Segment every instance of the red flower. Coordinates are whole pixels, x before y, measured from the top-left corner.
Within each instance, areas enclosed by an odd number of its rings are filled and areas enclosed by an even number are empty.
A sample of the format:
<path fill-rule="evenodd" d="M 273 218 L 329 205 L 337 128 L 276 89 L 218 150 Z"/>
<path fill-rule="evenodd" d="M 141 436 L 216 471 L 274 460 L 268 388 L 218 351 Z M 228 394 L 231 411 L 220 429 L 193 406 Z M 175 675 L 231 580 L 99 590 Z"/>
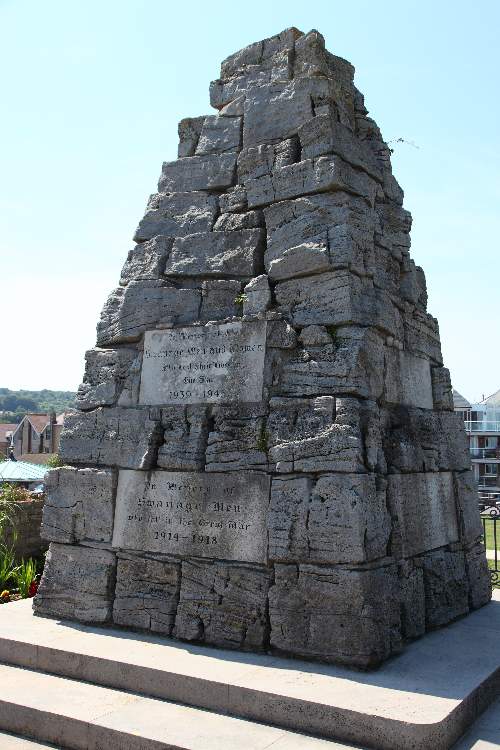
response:
<path fill-rule="evenodd" d="M 37 581 L 33 580 L 30 584 L 28 592 L 28 597 L 32 597 L 36 595 L 38 587 L 38 585 Z"/>

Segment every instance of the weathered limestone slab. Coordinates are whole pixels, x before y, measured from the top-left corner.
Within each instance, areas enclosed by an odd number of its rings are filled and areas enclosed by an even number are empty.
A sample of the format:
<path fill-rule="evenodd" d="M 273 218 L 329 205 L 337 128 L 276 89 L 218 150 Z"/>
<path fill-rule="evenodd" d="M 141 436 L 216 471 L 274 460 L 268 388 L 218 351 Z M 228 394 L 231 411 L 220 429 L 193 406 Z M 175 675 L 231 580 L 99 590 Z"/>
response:
<path fill-rule="evenodd" d="M 229 152 L 221 155 L 217 154 L 197 155 L 183 158 L 173 162 L 167 162 L 163 164 L 162 173 L 157 186 L 160 193 L 179 193 L 204 190 L 224 189 L 234 184 L 234 177 L 236 162 L 236 152 Z"/>
<path fill-rule="evenodd" d="M 384 482 L 378 490 L 374 474 L 327 474 L 320 477 L 315 484 L 310 477 L 277 478 L 273 479 L 269 517 L 269 558 L 279 562 L 294 562 L 327 564 L 364 562 L 384 557 L 391 529 L 390 520 L 386 507 Z"/>
<path fill-rule="evenodd" d="M 343 407 L 349 408 L 349 399 L 343 399 L 343 405 L 332 398 L 327 396 L 314 399 L 273 399 L 270 403 L 270 413 L 267 423 L 269 460 L 276 464 L 276 471 L 280 473 L 317 471 L 360 473 L 365 471 L 363 456 L 363 443 L 359 424 L 353 424 L 351 419 L 343 420 Z"/>
<path fill-rule="evenodd" d="M 319 396 L 334 393 L 338 395 L 353 395 L 377 398 L 381 396 L 384 388 L 384 347 L 382 338 L 373 329 L 350 326 L 331 328 L 327 330 L 325 326 L 307 326 L 302 329 L 300 336 L 304 349 L 299 349 L 283 364 L 278 386 L 280 393 L 286 396 Z"/>
<path fill-rule="evenodd" d="M 388 296 L 382 290 L 374 288 L 370 280 L 361 278 L 345 270 L 339 270 L 278 283 L 275 292 L 278 305 L 283 314 L 291 316 L 293 323 L 302 326 L 314 324 L 331 325 L 372 325 L 399 339 L 402 333 L 400 315 Z"/>
<path fill-rule="evenodd" d="M 39 615 L 74 619 L 86 622 L 104 623 L 110 620 L 111 614 L 116 563 L 114 554 L 109 551 L 87 547 L 51 543 L 46 559 L 44 570 L 36 598 L 33 605 L 35 613 Z"/>
<path fill-rule="evenodd" d="M 377 189 L 375 181 L 363 172 L 358 172 L 346 162 L 336 156 L 323 156 L 316 159 L 306 159 L 295 164 L 288 165 L 274 170 L 271 175 L 267 175 L 245 182 L 249 209 L 275 202 L 310 194 L 331 191 L 341 191 L 350 192 L 365 198 L 369 205 L 373 206 Z"/>
<path fill-rule="evenodd" d="M 206 193 L 193 191 L 194 192 L 176 192 L 158 193 L 151 196 L 148 203 L 145 215 L 139 224 L 134 237 L 135 242 L 143 242 L 152 238 L 157 235 L 173 238 L 195 233 L 210 231 L 214 222 L 218 206 L 217 198 Z"/>
<path fill-rule="evenodd" d="M 100 542 L 110 542 L 112 537 L 114 510 L 114 500 L 117 478 L 116 472 L 108 469 L 78 469 L 70 467 L 62 467 L 48 472 L 45 479 L 46 500 L 44 504 L 41 536 L 50 541 L 70 544 L 84 540 Z"/>
<path fill-rule="evenodd" d="M 238 310 L 237 299 L 241 289 L 241 282 L 236 280 L 220 279 L 213 279 L 202 282 L 202 304 L 199 318 L 203 321 L 213 321 L 235 316 L 242 310 Z"/>
<path fill-rule="evenodd" d="M 371 668 L 401 649 L 400 621 L 399 604 L 397 600 L 397 577 L 394 565 L 373 569 L 360 569 L 307 565 L 275 565 L 275 582 L 269 593 L 269 614 L 271 626 L 270 642 L 274 649 L 299 656 L 325 661 L 350 664 L 363 668 Z"/>
<path fill-rule="evenodd" d="M 170 635 L 174 624 L 180 588 L 180 564 L 155 560 L 131 558 L 119 558 L 117 563 L 115 597 L 113 607 L 113 622 L 122 626 L 137 628 Z"/>
<path fill-rule="evenodd" d="M 216 276 L 220 278 L 229 277 L 250 277 L 259 271 L 262 264 L 263 248 L 263 229 L 243 229 L 229 232 L 219 231 L 189 235 L 175 240 L 165 266 L 165 274 L 173 276 Z"/>
<path fill-rule="evenodd" d="M 390 471 L 396 473 L 402 472 L 406 473 L 436 471 L 467 471 L 470 467 L 470 454 L 462 420 L 458 414 L 446 411 L 438 412 L 401 406 L 392 408 L 384 414 L 385 420 L 381 427 L 384 432 L 383 443 L 386 460 Z"/>
<path fill-rule="evenodd" d="M 426 357 L 432 360 L 435 364 L 442 365 L 442 358 L 439 334 L 439 329 L 437 320 L 430 315 L 419 310 L 412 308 L 404 318 L 404 333 L 405 347 L 416 354 Z"/>
<path fill-rule="evenodd" d="M 216 221 L 213 228 L 214 231 L 234 231 L 263 228 L 264 226 L 264 216 L 262 210 L 254 210 L 242 213 L 228 212 L 221 214 Z"/>
<path fill-rule="evenodd" d="M 156 471 L 148 473 L 122 470 L 119 475 L 113 538 L 113 548 L 156 552 L 187 557 L 192 556 L 262 563 L 267 559 L 266 518 L 269 495 L 269 477 L 260 473 L 241 472 L 235 475 L 212 475 L 200 473 Z"/>
<path fill-rule="evenodd" d="M 263 274 L 251 280 L 244 288 L 243 293 L 244 297 L 243 306 L 243 315 L 257 315 L 265 312 L 270 307 L 272 295 L 267 275 Z"/>
<path fill-rule="evenodd" d="M 453 411 L 453 403 L 452 388 L 449 370 L 443 367 L 433 367 L 431 371 L 434 408 L 440 410 L 446 410 Z"/>
<path fill-rule="evenodd" d="M 350 129 L 332 118 L 331 114 L 324 114 L 312 118 L 303 124 L 298 131 L 302 152 L 302 158 L 306 159 L 334 153 L 355 167 L 363 170 L 378 182 L 382 181 L 382 172 L 371 149 L 356 137 Z"/>
<path fill-rule="evenodd" d="M 484 547 L 483 543 L 477 543 L 470 549 L 465 552 L 465 559 L 467 574 L 469 585 L 469 601 L 471 609 L 476 609 L 485 605 L 492 599 L 492 589 L 489 569 Z"/>
<path fill-rule="evenodd" d="M 266 321 L 252 322 L 234 322 L 222 324 L 172 329 L 146 332 L 141 381 L 140 404 L 184 404 L 244 401 L 260 401 L 262 397 L 264 357 L 265 353 Z"/>
<path fill-rule="evenodd" d="M 258 42 L 231 56 L 221 65 L 221 79 L 211 82 L 210 89 L 210 102 L 213 107 L 220 109 L 246 94 L 249 89 L 276 81 L 282 81 L 291 79 L 293 74 L 293 52 L 295 38 L 301 33 L 294 29 L 288 29 L 283 32 L 262 42 Z M 233 59 L 238 61 L 235 65 Z"/>
<path fill-rule="evenodd" d="M 164 281 L 151 280 L 149 281 L 132 281 L 125 288 L 119 287 L 110 296 L 105 304 L 97 328 L 97 345 L 102 346 L 118 343 L 124 343 L 137 340 L 144 331 L 160 323 L 169 324 L 181 324 L 197 320 L 201 297 L 200 291 L 196 289 L 180 289 Z"/>
<path fill-rule="evenodd" d="M 93 409 L 99 406 L 111 406 L 116 404 L 132 368 L 133 363 L 138 357 L 138 352 L 131 348 L 121 348 L 119 349 L 93 349 L 86 352 L 85 357 L 85 371 L 83 383 L 79 386 L 75 401 L 78 408 L 84 410 Z"/>
<path fill-rule="evenodd" d="M 178 127 L 179 142 L 178 149 L 178 157 L 180 158 L 194 155 L 204 121 L 206 117 L 202 116 L 201 117 L 191 118 L 185 118 L 179 122 Z"/>
<path fill-rule="evenodd" d="M 176 405 L 161 410 L 162 422 L 164 429 L 163 443 L 158 450 L 157 465 L 162 468 L 172 470 L 201 471 L 205 468 L 209 423 L 209 409 L 204 405 L 196 405 L 186 406 Z"/>
<path fill-rule="evenodd" d="M 94 464 L 127 468 L 150 469 L 154 464 L 162 433 L 159 419 L 150 418 L 149 410 L 117 407 L 107 409 L 99 408 L 91 412 L 75 413 L 66 416 L 64 429 L 61 435 L 60 446 L 60 454 L 65 461 L 80 464 Z"/>
<path fill-rule="evenodd" d="M 234 405 L 224 405 L 214 408 L 213 415 L 212 429 L 209 433 L 205 455 L 205 472 L 238 472 L 242 470 L 268 470 L 268 437 L 265 418 L 268 409 L 264 403 L 252 404 L 238 403 Z"/>
<path fill-rule="evenodd" d="M 405 474 L 393 474 L 388 476 L 388 503 L 393 518 L 394 532 L 392 544 L 394 554 L 397 549 L 404 558 L 409 557 L 457 542 L 459 538 L 459 532 L 456 512 L 453 476 L 450 472 L 435 472 L 431 473 Z"/>
<path fill-rule="evenodd" d="M 469 585 L 465 565 L 465 557 L 463 552 L 441 549 L 426 554 L 422 558 L 424 577 L 426 629 L 439 627 L 469 612 L 469 603 L 468 599 Z"/>
<path fill-rule="evenodd" d="M 454 477 L 460 536 L 461 540 L 467 545 L 476 542 L 483 534 L 483 527 L 478 508 L 477 483 L 471 470 L 461 472 L 455 472 Z"/>
<path fill-rule="evenodd" d="M 390 403 L 399 404 L 404 404 L 415 407 L 427 409 L 432 409 L 434 404 L 430 365 L 428 360 L 416 356 L 411 353 L 387 346 L 385 354 L 386 373 L 385 378 L 385 400 Z"/>
<path fill-rule="evenodd" d="M 242 118 L 214 115 L 205 118 L 195 153 L 198 155 L 238 150 L 241 146 L 242 130 Z"/>
<path fill-rule="evenodd" d="M 167 258 L 170 252 L 173 243 L 173 239 L 162 235 L 158 235 L 147 241 L 137 245 L 128 253 L 127 259 L 122 269 L 120 280 L 120 285 L 124 286 L 131 281 L 155 279 L 162 278 Z"/>
<path fill-rule="evenodd" d="M 350 268 L 361 275 L 374 274 L 373 246 L 376 216 L 363 199 L 341 192 L 323 193 L 272 204 L 264 210 L 268 239 L 265 262 L 271 276 L 277 279 L 289 278 L 306 275 L 308 270 L 315 272 L 337 268 Z"/>
<path fill-rule="evenodd" d="M 243 650 L 261 650 L 265 648 L 268 630 L 267 617 L 267 596 L 271 579 L 270 572 L 264 568 L 250 568 L 246 566 L 216 562 L 206 562 L 184 561 L 182 565 L 182 575 L 181 588 L 174 633 L 176 637 L 186 640 L 202 641 L 208 644 Z"/>

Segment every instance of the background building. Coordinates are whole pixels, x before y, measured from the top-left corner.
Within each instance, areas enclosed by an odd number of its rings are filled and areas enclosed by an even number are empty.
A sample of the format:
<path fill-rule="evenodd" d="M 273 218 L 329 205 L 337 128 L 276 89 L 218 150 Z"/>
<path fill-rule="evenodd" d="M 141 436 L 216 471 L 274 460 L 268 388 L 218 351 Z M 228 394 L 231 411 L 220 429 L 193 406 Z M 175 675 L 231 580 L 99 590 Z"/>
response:
<path fill-rule="evenodd" d="M 39 457 L 42 464 L 51 455 L 58 453 L 60 436 L 64 423 L 64 413 L 58 416 L 53 412 L 49 414 L 30 413 L 26 414 L 18 425 L 14 425 L 16 429 L 12 432 L 12 445 L 15 457 L 22 460 L 34 460 L 35 455 Z"/>
<path fill-rule="evenodd" d="M 480 497 L 487 501 L 500 501 L 500 477 L 499 473 L 500 461 L 500 390 L 478 403 L 472 404 L 454 389 L 453 396 L 455 411 L 459 412 L 464 420 L 466 431 L 468 436 L 473 470 L 477 481 Z"/>

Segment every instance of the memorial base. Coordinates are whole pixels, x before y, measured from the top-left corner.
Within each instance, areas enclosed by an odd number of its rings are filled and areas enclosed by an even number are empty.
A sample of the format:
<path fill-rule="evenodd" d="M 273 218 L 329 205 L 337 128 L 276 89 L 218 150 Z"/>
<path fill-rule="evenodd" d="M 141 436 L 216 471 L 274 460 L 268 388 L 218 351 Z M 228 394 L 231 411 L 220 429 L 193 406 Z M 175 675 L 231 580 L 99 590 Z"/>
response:
<path fill-rule="evenodd" d="M 500 691 L 500 593 L 496 591 L 492 603 L 446 628 L 429 634 L 409 645 L 404 653 L 384 664 L 376 673 L 362 674 L 343 668 L 250 654 L 234 653 L 168 641 L 156 637 L 35 617 L 28 600 L 0 608 L 0 656 L 3 684 L 0 706 L 0 729 L 21 733 L 71 748 L 105 747 L 109 748 L 216 748 L 300 748 L 332 746 L 306 737 L 312 735 L 383 750 L 449 749 Z"/>

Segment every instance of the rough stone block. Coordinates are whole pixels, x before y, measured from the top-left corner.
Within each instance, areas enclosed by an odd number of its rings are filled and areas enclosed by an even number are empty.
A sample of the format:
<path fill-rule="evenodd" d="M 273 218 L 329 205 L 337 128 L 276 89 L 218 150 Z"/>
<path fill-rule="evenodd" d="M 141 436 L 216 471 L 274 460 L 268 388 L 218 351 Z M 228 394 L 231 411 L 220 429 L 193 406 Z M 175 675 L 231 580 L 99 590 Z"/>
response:
<path fill-rule="evenodd" d="M 113 291 L 104 306 L 97 328 L 97 344 L 101 346 L 138 340 L 142 333 L 160 323 L 177 324 L 191 322 L 197 319 L 201 298 L 200 290 L 194 289 L 180 289 L 165 281 L 132 281 L 125 287 L 120 287 Z"/>
<path fill-rule="evenodd" d="M 416 561 L 410 560 L 403 560 L 399 562 L 398 567 L 401 610 L 402 633 L 405 638 L 410 639 L 419 637 L 425 633 L 425 594 L 424 587 L 423 570 L 417 557 Z"/>
<path fill-rule="evenodd" d="M 360 275 L 374 275 L 373 245 L 376 216 L 363 200 L 341 191 L 332 193 L 314 195 L 276 203 L 264 209 L 268 238 L 265 261 L 271 276 L 276 279 L 305 275 L 310 267 L 311 272 L 337 268 L 350 268 Z"/>
<path fill-rule="evenodd" d="M 111 542 L 113 528 L 114 502 L 117 478 L 115 470 L 77 469 L 69 467 L 62 467 L 48 472 L 45 481 L 46 498 L 44 506 L 41 533 L 42 538 L 59 543 L 73 543 L 82 541 Z"/>
<path fill-rule="evenodd" d="M 213 107 L 219 109 L 243 95 L 253 87 L 291 79 L 293 75 L 293 55 L 294 39 L 301 34 L 295 29 L 290 29 L 262 42 L 256 43 L 228 58 L 221 66 L 221 79 L 212 82 L 210 86 L 210 102 Z"/>
<path fill-rule="evenodd" d="M 178 405 L 162 409 L 162 425 L 164 429 L 163 443 L 160 447 L 158 452 L 157 463 L 160 468 L 171 470 L 198 471 L 203 470 L 205 463 L 205 454 L 208 436 L 208 410 L 206 406 L 191 405 L 186 407 Z"/>
<path fill-rule="evenodd" d="M 215 279 L 202 282 L 202 301 L 200 315 L 200 320 L 205 321 L 219 320 L 235 316 L 240 312 L 236 301 L 241 289 L 241 282 L 236 280 L 229 280 Z"/>
<path fill-rule="evenodd" d="M 268 629 L 266 612 L 267 608 L 267 598 L 270 582 L 270 571 L 264 568 L 253 568 L 233 564 L 184 561 L 182 565 L 181 587 L 174 634 L 178 638 L 203 642 L 212 645 L 243 650 L 264 650 L 266 646 Z"/>
<path fill-rule="evenodd" d="M 327 474 L 320 477 L 315 483 L 309 477 L 275 478 L 272 485 L 269 518 L 269 559 L 281 562 L 295 562 L 328 564 L 364 562 L 384 557 L 390 533 L 390 518 L 387 512 L 384 485 L 377 489 L 375 476 L 366 474 Z"/>
<path fill-rule="evenodd" d="M 393 474 L 388 476 L 388 503 L 393 520 L 393 534 L 392 545 L 393 553 L 408 558 L 458 541 L 459 533 L 456 512 L 453 476 L 450 472 L 434 472 L 432 473 L 404 474 Z"/>
<path fill-rule="evenodd" d="M 219 204 L 221 213 L 244 211 L 247 209 L 247 197 L 245 188 L 241 185 L 237 185 L 229 189 L 223 194 L 219 195 Z"/>
<path fill-rule="evenodd" d="M 317 396 L 334 394 L 376 398 L 381 396 L 384 384 L 384 347 L 382 339 L 372 328 L 343 327 L 331 328 L 329 333 L 325 326 L 306 326 L 302 331 L 300 337 L 303 342 L 303 348 L 296 351 L 283 365 L 276 388 L 283 396 Z"/>
<path fill-rule="evenodd" d="M 159 193 L 152 195 L 148 203 L 147 210 L 134 235 L 134 240 L 140 243 L 159 235 L 172 238 L 211 230 L 218 210 L 218 201 L 216 197 L 202 192 L 177 192 L 175 193 Z"/>
<path fill-rule="evenodd" d="M 353 166 L 364 171 L 378 182 L 382 182 L 382 172 L 371 149 L 356 137 L 351 129 L 334 120 L 330 114 L 315 116 L 303 124 L 298 131 L 302 152 L 302 158 L 307 159 L 332 153 L 337 155 Z"/>
<path fill-rule="evenodd" d="M 434 408 L 438 410 L 446 410 L 453 411 L 454 408 L 453 403 L 452 387 L 451 383 L 449 369 L 442 367 L 431 367 L 432 387 L 434 403 Z"/>
<path fill-rule="evenodd" d="M 465 565 L 465 557 L 462 551 L 453 551 L 446 549 L 441 549 L 425 554 L 422 559 L 424 578 L 426 629 L 440 627 L 469 612 L 468 596 L 469 588 Z"/>
<path fill-rule="evenodd" d="M 259 209 L 255 211 L 249 211 L 242 213 L 225 213 L 220 215 L 214 226 L 214 231 L 232 231 L 264 228 L 264 218 L 262 213 Z"/>
<path fill-rule="evenodd" d="M 401 320 L 400 315 L 388 296 L 381 290 L 374 288 L 370 280 L 361 278 L 347 271 L 340 270 L 277 283 L 275 291 L 278 308 L 284 315 L 291 315 L 291 323 L 302 326 L 317 324 L 332 326 L 353 325 L 370 325 L 375 326 L 389 335 L 400 339 L 401 329 Z"/>
<path fill-rule="evenodd" d="M 259 144 L 276 142 L 297 134 L 299 127 L 314 115 L 314 99 L 328 97 L 330 88 L 327 80 L 316 78 L 296 80 L 280 83 L 271 83 L 252 88 L 246 95 L 244 111 L 243 142 L 245 147 Z"/>
<path fill-rule="evenodd" d="M 465 471 L 470 469 L 470 455 L 464 428 L 460 415 L 450 412 L 436 412 L 400 406 L 389 410 L 384 415 L 384 424 L 382 425 L 384 450 L 390 472 L 400 473 L 439 471 Z"/>
<path fill-rule="evenodd" d="M 150 240 L 134 246 L 129 252 L 121 273 L 120 284 L 124 286 L 131 281 L 138 280 L 161 279 L 167 258 L 170 252 L 174 239 L 160 235 L 154 237 Z"/>
<path fill-rule="evenodd" d="M 133 363 L 138 357 L 138 352 L 131 348 L 122 348 L 118 349 L 93 349 L 86 352 L 85 357 L 85 372 L 83 382 L 79 387 L 75 400 L 76 405 L 79 409 L 88 410 L 101 406 L 112 406 L 116 403 L 123 389 L 130 372 Z"/>
<path fill-rule="evenodd" d="M 107 550 L 51 543 L 46 559 L 43 576 L 33 604 L 35 614 L 52 617 L 59 617 L 77 620 L 84 622 L 101 623 L 108 622 L 111 617 L 116 564 L 115 555 Z"/>
<path fill-rule="evenodd" d="M 270 640 L 272 648 L 292 655 L 329 662 L 343 663 L 362 668 L 372 668 L 401 649 L 400 618 L 396 569 L 394 565 L 373 569 L 360 569 L 307 565 L 275 565 L 275 582 L 269 593 Z"/>
<path fill-rule="evenodd" d="M 433 396 L 430 365 L 428 360 L 416 356 L 409 352 L 403 351 L 393 347 L 387 347 L 385 351 L 385 385 L 384 396 L 387 403 L 402 404 L 425 409 L 433 409 Z"/>
<path fill-rule="evenodd" d="M 490 572 L 486 558 L 483 543 L 478 543 L 465 553 L 466 566 L 469 585 L 469 605 L 471 609 L 475 609 L 485 605 L 490 601 L 492 594 L 492 582 Z"/>
<path fill-rule="evenodd" d="M 196 149 L 196 155 L 201 155 L 213 153 L 221 153 L 229 151 L 236 151 L 241 147 L 242 129 L 242 118 L 214 115 L 205 118 L 198 143 Z"/>
<path fill-rule="evenodd" d="M 322 471 L 357 473 L 366 471 L 363 460 L 363 444 L 359 425 L 350 424 L 342 421 L 342 404 L 337 403 L 337 412 L 334 398 L 325 396 L 314 399 L 272 399 L 266 428 L 269 460 L 276 465 L 276 471 L 280 473 Z"/>
<path fill-rule="evenodd" d="M 162 436 L 162 432 L 159 420 L 149 418 L 149 409 L 117 408 L 99 408 L 91 412 L 70 414 L 66 416 L 64 429 L 61 435 L 60 454 L 64 461 L 81 464 L 93 464 L 140 469 L 150 469 L 155 463 L 157 450 Z"/>
<path fill-rule="evenodd" d="M 115 598 L 113 606 L 113 622 L 118 625 L 171 635 L 175 619 L 180 587 L 180 564 L 155 560 L 134 558 L 120 558 L 117 563 Z"/>
<path fill-rule="evenodd" d="M 362 197 L 368 202 L 369 206 L 373 206 L 377 189 L 377 183 L 365 173 L 356 170 L 338 156 L 324 156 L 316 159 L 307 159 L 294 164 L 275 169 L 271 175 L 266 175 L 246 182 L 247 198 L 249 209 L 275 202 L 326 191 L 342 191 L 352 193 Z"/>
<path fill-rule="evenodd" d="M 255 277 L 244 287 L 243 294 L 244 295 L 243 310 L 243 315 L 257 315 L 266 311 L 271 306 L 271 289 L 270 289 L 267 275 L 263 274 Z"/>
<path fill-rule="evenodd" d="M 412 307 L 407 310 L 404 319 L 404 334 L 405 348 L 415 353 L 428 358 L 432 360 L 435 364 L 442 365 L 442 358 L 439 334 L 439 329 L 437 320 L 430 315 Z"/>
<path fill-rule="evenodd" d="M 479 537 L 483 534 L 483 527 L 479 510 L 479 503 L 477 483 L 471 470 L 462 472 L 455 472 L 454 477 L 457 506 L 459 523 L 460 537 L 463 542 L 468 545 L 477 541 Z"/>
<path fill-rule="evenodd" d="M 236 161 L 236 152 L 230 152 L 222 154 L 211 154 L 190 156 L 173 162 L 164 162 L 158 185 L 158 191 L 164 193 L 187 192 L 203 190 L 212 190 L 228 188 L 234 184 Z"/>
<path fill-rule="evenodd" d="M 186 157 L 194 155 L 200 135 L 205 117 L 201 116 L 202 117 L 190 118 L 185 118 L 179 122 L 178 129 L 179 140 L 178 153 L 178 158 Z"/>
<path fill-rule="evenodd" d="M 213 426 L 208 436 L 208 442 L 206 452 L 206 471 L 210 472 L 231 471 L 239 471 L 243 469 L 266 469 L 268 461 L 267 454 L 268 443 L 265 423 L 266 407 L 262 404 L 249 404 L 241 403 L 236 406 L 226 405 L 217 407 L 213 413 Z"/>
<path fill-rule="evenodd" d="M 225 232 L 220 231 L 192 235 L 176 239 L 165 268 L 165 274 L 177 276 L 189 276 L 248 277 L 258 273 L 262 265 L 263 245 L 263 230 L 259 229 Z"/>

